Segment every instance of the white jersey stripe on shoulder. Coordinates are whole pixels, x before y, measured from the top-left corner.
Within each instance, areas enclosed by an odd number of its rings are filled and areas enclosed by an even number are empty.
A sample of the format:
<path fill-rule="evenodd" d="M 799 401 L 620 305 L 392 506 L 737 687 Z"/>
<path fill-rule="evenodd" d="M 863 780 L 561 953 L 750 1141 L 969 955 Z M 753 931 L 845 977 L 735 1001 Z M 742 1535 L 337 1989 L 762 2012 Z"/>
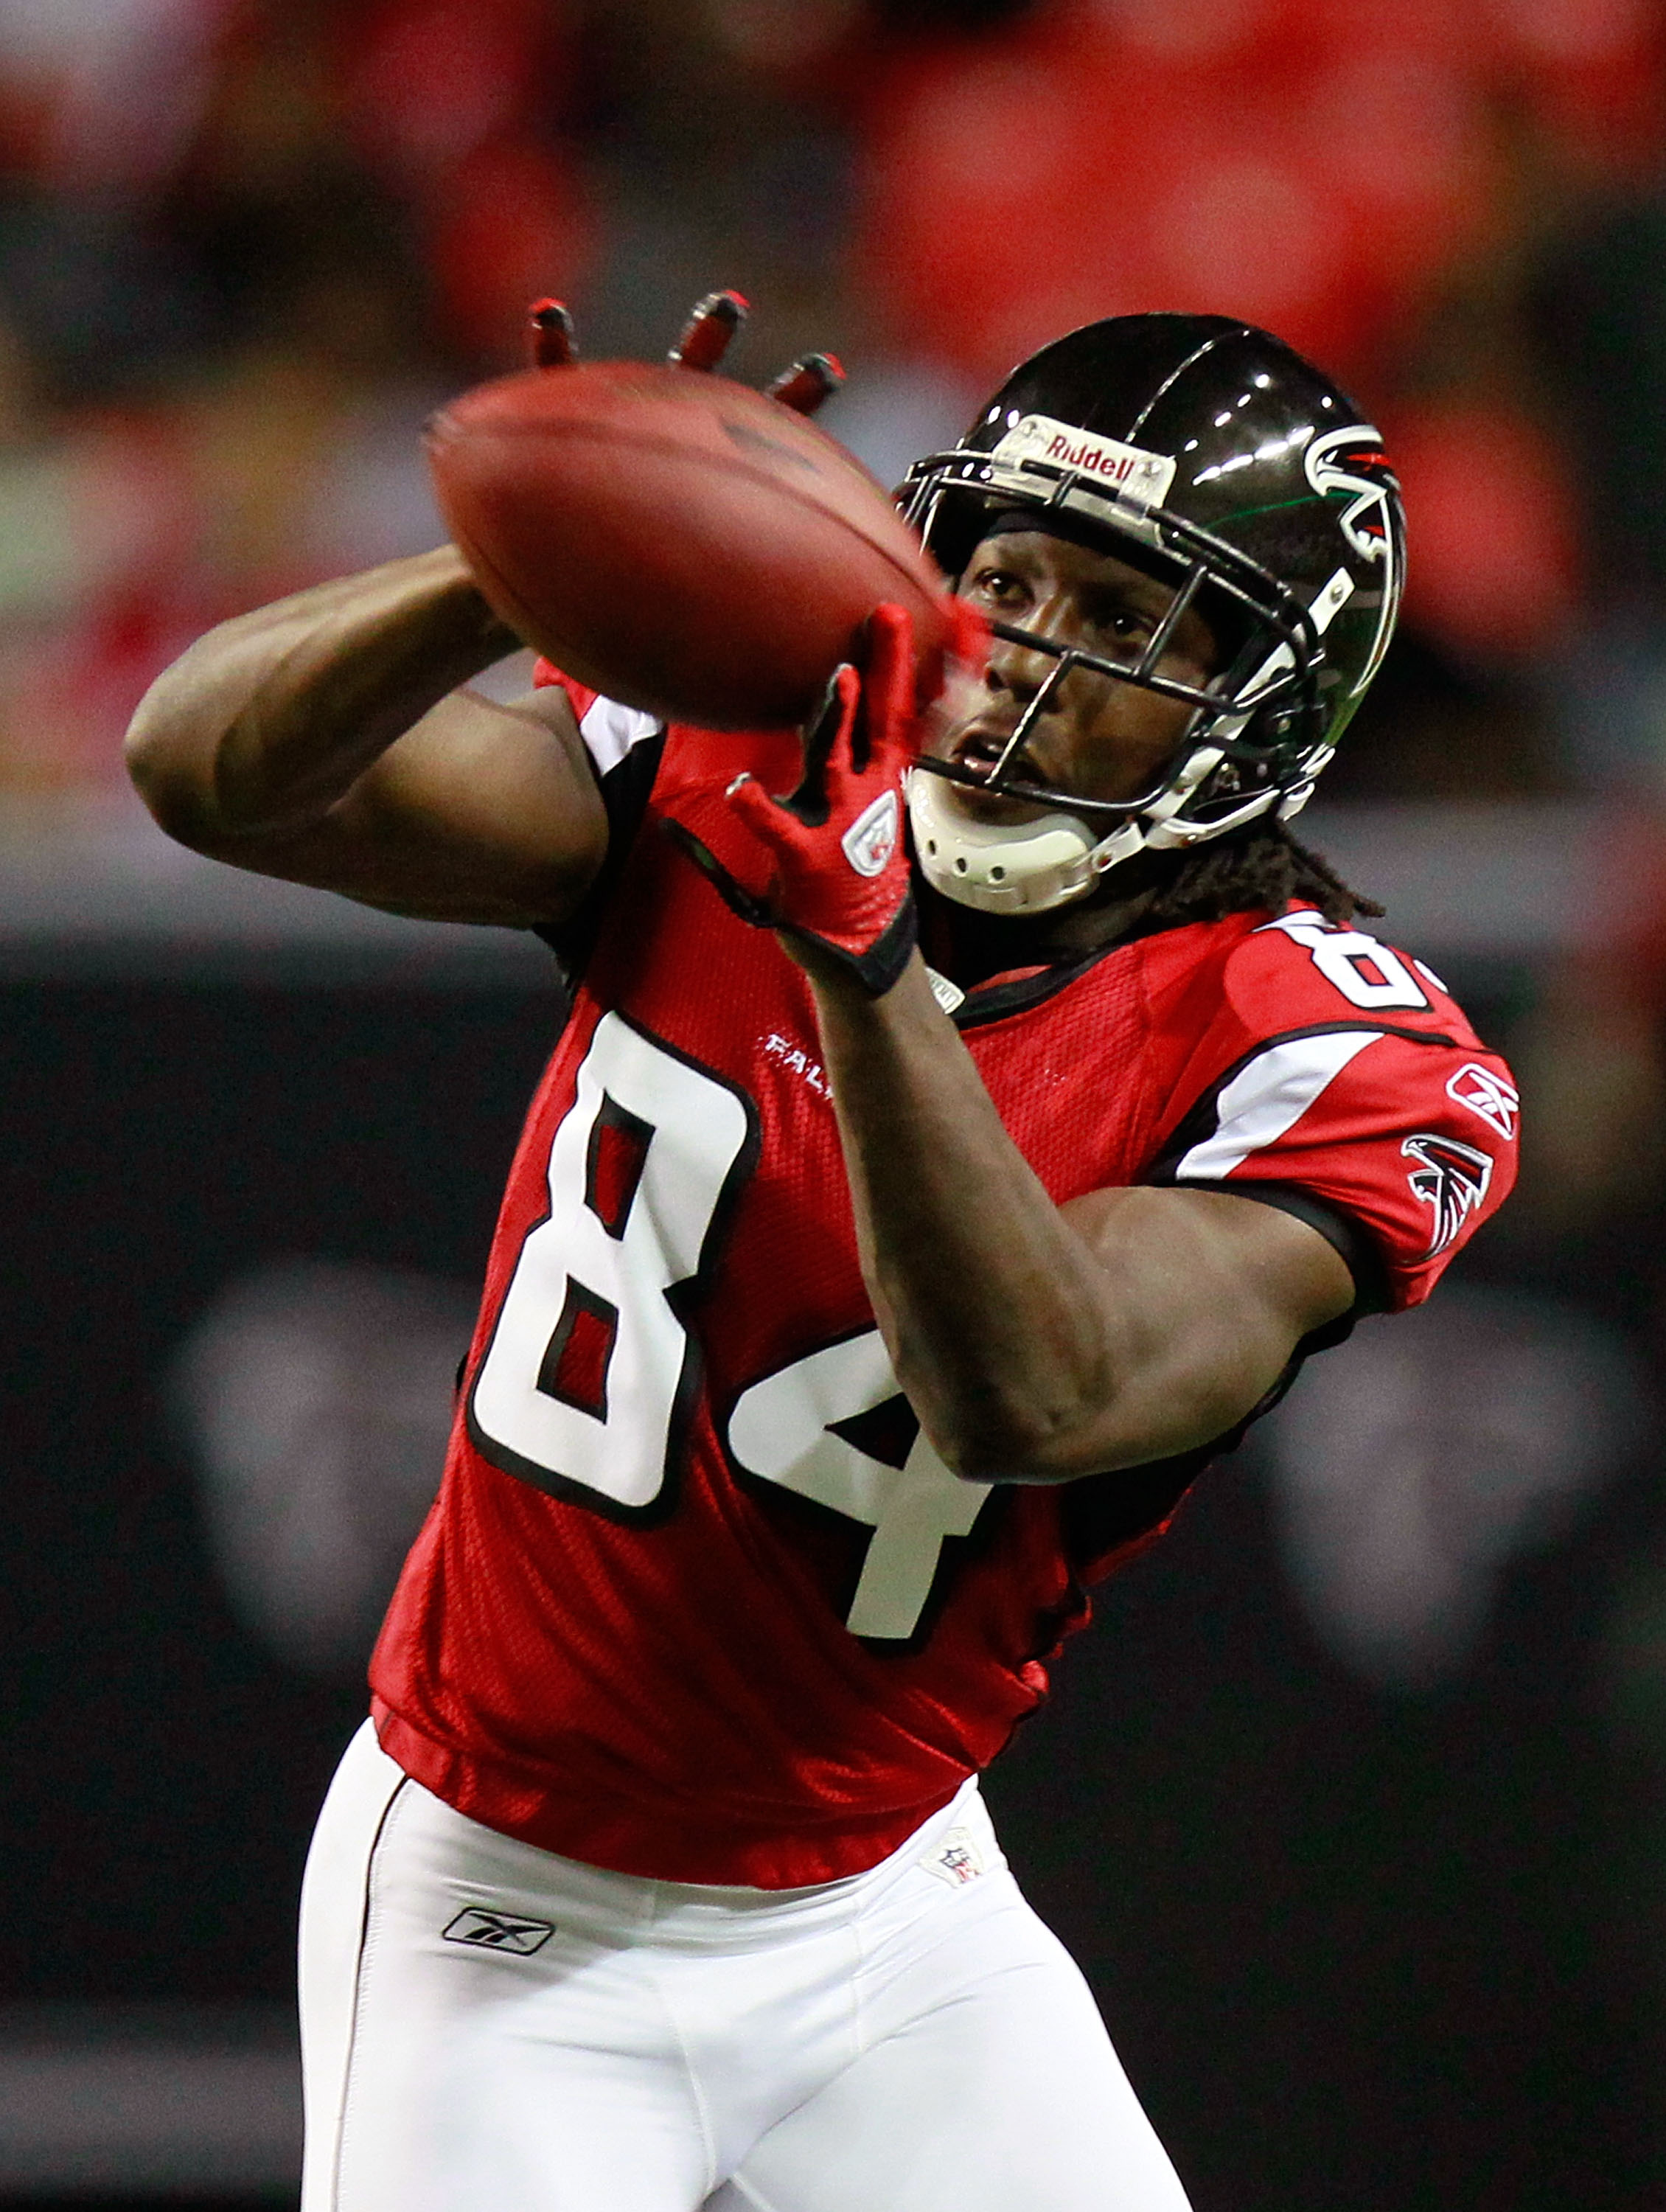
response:
<path fill-rule="evenodd" d="M 579 727 L 599 775 L 603 775 L 618 765 L 635 745 L 657 735 L 663 726 L 659 719 L 645 710 L 635 709 L 604 697 L 597 697 L 584 714 Z"/>
<path fill-rule="evenodd" d="M 1345 1066 L 1384 1033 L 1376 1030 L 1346 1030 L 1287 1039 L 1257 1056 L 1222 1088 L 1217 1102 L 1218 1121 L 1214 1133 L 1190 1148 L 1174 1170 L 1177 1181 L 1226 1178 L 1254 1152 L 1273 1144 L 1292 1128 Z"/>

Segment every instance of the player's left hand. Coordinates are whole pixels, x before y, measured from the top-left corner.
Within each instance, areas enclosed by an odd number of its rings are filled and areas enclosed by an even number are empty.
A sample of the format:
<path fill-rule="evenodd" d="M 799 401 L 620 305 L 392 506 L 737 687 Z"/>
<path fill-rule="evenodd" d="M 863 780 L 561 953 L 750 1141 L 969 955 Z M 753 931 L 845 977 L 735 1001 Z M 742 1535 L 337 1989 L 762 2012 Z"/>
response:
<path fill-rule="evenodd" d="M 836 956 L 875 997 L 891 988 L 907 963 L 917 935 L 904 817 L 904 777 L 920 750 L 924 716 L 943 685 L 940 677 L 923 708 L 912 625 L 903 608 L 881 604 L 869 618 L 863 668 L 844 663 L 835 672 L 821 708 L 804 732 L 804 774 L 793 793 L 772 798 L 747 770 L 682 797 L 665 826 L 708 873 L 731 907 L 747 921 L 780 931 L 805 946 Z M 987 646 L 987 625 L 965 602 L 955 600 L 950 659 L 981 667 Z"/>

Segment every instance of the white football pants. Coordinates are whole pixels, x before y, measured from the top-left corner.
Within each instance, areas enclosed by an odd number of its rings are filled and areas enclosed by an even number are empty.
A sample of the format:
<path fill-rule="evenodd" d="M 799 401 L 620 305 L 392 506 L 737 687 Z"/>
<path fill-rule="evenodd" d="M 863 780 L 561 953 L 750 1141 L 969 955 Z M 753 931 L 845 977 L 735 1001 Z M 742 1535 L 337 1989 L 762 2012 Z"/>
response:
<path fill-rule="evenodd" d="M 302 2212 L 1187 2212 L 1182 2187 L 1124 2077 L 1080 1972 L 1018 1893 L 973 1783 L 876 1869 L 839 1882 L 786 1892 L 675 1884 L 606 1872 L 544 1852 L 470 1821 L 403 1775 L 366 1726 L 348 1749 L 323 1809 L 306 1869 L 301 1911 L 300 2002 L 307 2123 Z"/>

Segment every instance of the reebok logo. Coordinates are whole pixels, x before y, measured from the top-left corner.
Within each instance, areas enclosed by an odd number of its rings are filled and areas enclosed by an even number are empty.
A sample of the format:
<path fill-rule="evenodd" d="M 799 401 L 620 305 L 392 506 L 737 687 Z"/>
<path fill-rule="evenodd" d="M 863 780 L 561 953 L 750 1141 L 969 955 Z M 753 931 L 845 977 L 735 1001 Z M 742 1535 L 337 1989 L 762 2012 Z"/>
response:
<path fill-rule="evenodd" d="M 537 1920 L 521 1918 L 480 1908 L 468 1908 L 455 1917 L 441 1933 L 446 1941 L 495 1952 L 525 1956 L 539 1951 L 554 1932 L 553 1924 Z"/>
<path fill-rule="evenodd" d="M 1447 1095 L 1483 1120 L 1506 1139 L 1513 1138 L 1519 1109 L 1519 1094 L 1513 1084 L 1477 1063 L 1469 1063 L 1457 1072 L 1445 1085 Z"/>

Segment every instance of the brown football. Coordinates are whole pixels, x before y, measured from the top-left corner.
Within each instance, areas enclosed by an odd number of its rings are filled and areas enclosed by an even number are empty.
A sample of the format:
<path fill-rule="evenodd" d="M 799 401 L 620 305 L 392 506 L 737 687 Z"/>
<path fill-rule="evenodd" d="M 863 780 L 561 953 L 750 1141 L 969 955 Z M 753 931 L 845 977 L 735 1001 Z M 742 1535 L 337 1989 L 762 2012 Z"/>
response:
<path fill-rule="evenodd" d="M 615 699 L 680 720 L 734 729 L 798 722 L 811 712 L 835 665 L 857 653 L 863 620 L 881 601 L 899 602 L 912 614 L 928 683 L 947 635 L 942 579 L 879 483 L 839 443 L 780 403 L 716 375 L 634 362 L 608 362 L 515 374 L 467 391 L 431 422 L 425 443 L 444 518 L 489 602 L 518 634 L 571 676 Z"/>

